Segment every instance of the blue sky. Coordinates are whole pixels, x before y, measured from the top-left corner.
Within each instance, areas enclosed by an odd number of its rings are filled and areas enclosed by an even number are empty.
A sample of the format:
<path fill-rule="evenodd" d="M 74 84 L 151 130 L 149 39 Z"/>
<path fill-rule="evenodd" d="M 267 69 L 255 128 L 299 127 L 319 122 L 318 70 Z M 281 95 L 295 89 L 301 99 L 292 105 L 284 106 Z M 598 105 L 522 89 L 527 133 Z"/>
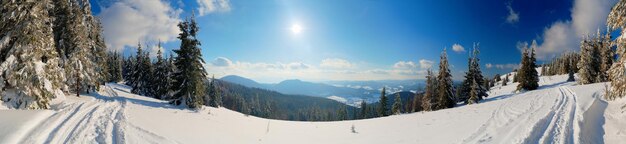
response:
<path fill-rule="evenodd" d="M 199 37 L 202 42 L 202 49 L 207 69 L 217 77 L 233 74 L 251 78 L 263 82 L 277 82 L 287 79 L 300 79 L 313 81 L 340 80 L 423 79 L 425 70 L 431 66 L 436 70 L 440 52 L 447 47 L 455 79 L 459 80 L 466 69 L 468 52 L 475 41 L 480 43 L 481 68 L 487 76 L 511 71 L 520 60 L 520 48 L 536 39 L 540 63 L 566 51 L 576 51 L 580 35 L 595 34 L 597 28 L 603 30 L 605 17 L 615 0 L 526 0 L 522 1 L 482 0 L 469 1 L 459 0 L 418 1 L 404 0 L 394 1 L 372 0 L 317 0 L 313 1 L 297 0 L 278 0 L 256 1 L 226 0 L 152 1 L 133 0 L 105 1 L 91 0 L 95 3 L 94 10 L 104 21 L 106 38 L 110 49 L 132 53 L 138 40 L 153 44 L 158 40 L 165 41 L 163 49 L 169 50 L 177 48 L 175 23 L 188 16 L 195 10 L 201 29 Z M 464 51 L 453 51 L 454 44 L 464 47 Z M 292 27 L 300 27 L 303 31 L 295 33 Z"/>

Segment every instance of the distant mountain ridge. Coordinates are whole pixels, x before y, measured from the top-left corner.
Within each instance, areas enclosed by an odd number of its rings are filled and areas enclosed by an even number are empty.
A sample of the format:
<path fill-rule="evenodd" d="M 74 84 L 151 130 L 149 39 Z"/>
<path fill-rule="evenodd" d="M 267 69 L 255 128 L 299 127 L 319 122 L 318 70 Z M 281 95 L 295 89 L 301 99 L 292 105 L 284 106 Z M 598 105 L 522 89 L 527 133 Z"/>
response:
<path fill-rule="evenodd" d="M 360 101 L 364 100 L 370 103 L 377 102 L 382 86 L 388 86 L 388 93 L 393 93 L 403 91 L 409 91 L 416 92 L 421 88 L 420 81 L 416 80 L 386 81 L 337 81 L 317 83 L 304 81 L 295 79 L 287 80 L 274 84 L 267 84 L 259 83 L 251 79 L 235 75 L 221 77 L 221 80 L 242 85 L 248 87 L 264 89 L 275 91 L 285 94 L 294 95 L 304 95 L 329 98 L 330 97 L 340 97 L 346 100 L 345 103 L 351 105 L 357 105 Z"/>

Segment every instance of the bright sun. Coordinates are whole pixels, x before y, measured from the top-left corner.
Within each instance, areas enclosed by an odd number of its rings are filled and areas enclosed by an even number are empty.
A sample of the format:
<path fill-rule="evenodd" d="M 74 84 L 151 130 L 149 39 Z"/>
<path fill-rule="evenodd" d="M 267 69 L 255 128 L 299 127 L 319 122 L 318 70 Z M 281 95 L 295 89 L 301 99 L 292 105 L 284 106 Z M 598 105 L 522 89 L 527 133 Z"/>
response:
<path fill-rule="evenodd" d="M 303 28 L 301 25 L 297 24 L 293 24 L 290 29 L 293 34 L 300 34 L 302 32 Z"/>

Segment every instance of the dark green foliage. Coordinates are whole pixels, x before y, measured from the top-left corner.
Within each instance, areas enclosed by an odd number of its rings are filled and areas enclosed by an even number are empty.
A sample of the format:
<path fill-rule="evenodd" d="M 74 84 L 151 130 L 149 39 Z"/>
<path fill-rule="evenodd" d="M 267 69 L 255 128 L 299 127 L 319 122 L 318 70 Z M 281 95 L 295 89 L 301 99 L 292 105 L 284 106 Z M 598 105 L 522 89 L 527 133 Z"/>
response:
<path fill-rule="evenodd" d="M 378 108 L 378 116 L 380 117 L 389 116 L 389 111 L 387 97 L 385 93 L 386 93 L 386 89 L 384 86 L 381 92 Z"/>
<path fill-rule="evenodd" d="M 265 118 L 286 120 L 309 121 L 331 121 L 340 120 L 337 116 L 339 111 L 344 112 L 340 109 L 346 109 L 347 115 L 354 115 L 350 113 L 355 111 L 356 107 L 347 106 L 339 102 L 325 98 L 297 95 L 287 95 L 272 91 L 256 88 L 251 88 L 240 85 L 227 82 L 215 79 L 214 84 L 219 91 L 221 91 L 223 98 L 223 103 L 222 107 L 237 111 L 247 115 L 251 115 Z M 375 117 L 371 112 L 376 112 L 368 106 L 367 108 L 366 106 L 368 118 Z"/>
<path fill-rule="evenodd" d="M 452 76 L 450 73 L 449 65 L 448 64 L 447 53 L 445 49 L 444 50 L 441 55 L 439 69 L 439 74 L 437 77 L 438 84 L 437 89 L 438 87 L 437 105 L 435 106 L 435 110 L 450 108 L 454 107 L 456 104 L 454 98 L 454 96 L 452 84 Z"/>
<path fill-rule="evenodd" d="M 169 96 L 169 92 L 172 87 L 172 81 L 170 75 L 171 71 L 170 63 L 169 65 L 168 60 L 164 59 L 161 50 L 159 49 L 157 53 L 157 60 L 155 64 L 154 65 L 154 71 L 152 74 L 152 79 L 151 77 L 152 82 L 151 85 L 152 93 L 153 97 L 160 99 L 164 99 L 171 96 Z M 161 47 L 159 42 L 158 47 Z"/>
<path fill-rule="evenodd" d="M 124 60 L 122 56 L 116 50 L 115 52 L 109 53 L 108 54 L 108 69 L 110 76 L 108 80 L 106 81 L 111 82 L 119 82 L 123 80 L 123 66 Z"/>
<path fill-rule="evenodd" d="M 536 46 L 536 42 L 534 40 L 532 45 L 530 49 L 524 49 L 524 51 L 522 54 L 522 60 L 520 68 L 518 71 L 516 79 L 518 80 L 519 84 L 517 87 L 517 90 L 534 90 L 538 88 L 538 74 L 536 70 L 536 67 L 535 60 L 536 62 L 534 50 Z"/>
<path fill-rule="evenodd" d="M 213 78 L 211 78 L 211 80 L 207 86 L 207 91 L 208 93 L 204 100 L 205 101 L 205 105 L 213 107 L 220 107 L 222 104 L 222 96 L 220 91 L 214 83 L 215 83 L 215 79 Z"/>
<path fill-rule="evenodd" d="M 476 81 L 476 83 L 481 84 L 485 83 L 484 79 L 481 72 L 479 63 L 480 59 L 478 57 L 479 52 L 478 48 L 478 44 L 475 44 L 470 56 L 468 59 L 468 71 L 466 72 L 465 79 L 463 82 L 461 87 L 457 94 L 458 95 L 457 100 L 462 101 L 466 103 L 468 103 L 468 99 L 470 96 L 470 92 L 472 88 L 473 82 Z M 485 86 L 481 85 L 477 85 L 476 90 L 478 96 L 478 100 L 482 100 L 484 96 L 485 97 L 489 95 L 487 94 L 488 88 L 488 84 Z"/>
<path fill-rule="evenodd" d="M 369 118 L 368 114 L 368 110 L 367 103 L 364 101 L 362 101 L 360 105 L 360 110 L 359 117 L 360 119 L 364 119 Z"/>
<path fill-rule="evenodd" d="M 174 85 L 173 90 L 178 92 L 174 94 L 172 103 L 177 105 L 184 104 L 191 108 L 199 108 L 204 104 L 203 97 L 205 94 L 205 90 L 203 83 L 207 75 L 203 65 L 204 61 L 200 49 L 200 42 L 196 36 L 199 28 L 193 16 L 189 19 L 179 23 L 178 26 L 181 32 L 178 37 L 181 41 L 180 49 L 174 51 L 177 55 L 174 62 L 177 70 L 174 74 Z"/>
<path fill-rule="evenodd" d="M 401 114 L 403 112 L 402 109 L 402 101 L 400 97 L 400 95 L 401 94 L 397 93 L 396 94 L 393 105 L 392 106 L 392 114 L 396 115 L 397 114 Z"/>

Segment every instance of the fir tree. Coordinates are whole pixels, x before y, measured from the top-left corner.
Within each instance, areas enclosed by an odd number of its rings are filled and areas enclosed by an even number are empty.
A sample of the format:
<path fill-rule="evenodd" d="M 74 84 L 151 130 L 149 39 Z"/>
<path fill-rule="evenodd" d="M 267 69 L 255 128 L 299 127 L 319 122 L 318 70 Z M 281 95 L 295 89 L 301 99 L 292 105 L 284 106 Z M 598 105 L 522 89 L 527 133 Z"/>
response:
<path fill-rule="evenodd" d="M 506 86 L 509 81 L 510 74 L 507 74 L 503 80 L 502 81 L 502 86 Z"/>
<path fill-rule="evenodd" d="M 444 50 L 441 55 L 440 63 L 439 68 L 439 74 L 437 78 L 438 84 L 437 89 L 438 87 L 438 92 L 436 110 L 440 109 L 451 108 L 455 106 L 455 102 L 453 98 L 454 96 L 452 85 L 452 76 L 450 73 L 450 71 L 448 63 L 446 50 L 444 48 Z"/>
<path fill-rule="evenodd" d="M 469 98 L 467 103 L 469 104 L 473 104 L 478 103 L 479 99 L 479 94 L 478 90 L 479 88 L 479 84 L 475 81 L 474 80 L 471 86 L 471 89 Z"/>
<path fill-rule="evenodd" d="M 53 30 L 50 24 L 52 22 L 48 12 L 50 0 L 32 1 L 16 1 L 6 0 L 0 2 L 0 84 L 0 98 L 4 101 L 6 105 L 14 108 L 45 109 L 49 108 L 49 101 L 56 96 L 55 91 L 65 86 L 63 79 L 64 75 L 62 71 L 59 67 L 60 62 L 58 52 L 54 49 Z"/>
<path fill-rule="evenodd" d="M 426 82 L 426 86 L 424 95 L 422 98 L 422 102 L 421 106 L 424 111 L 430 111 L 435 110 L 436 103 L 436 99 L 438 95 L 437 91 L 437 79 L 436 77 L 430 69 L 427 70 Z"/>
<path fill-rule="evenodd" d="M 466 73 L 465 80 L 464 80 L 460 90 L 459 91 L 461 92 L 456 94 L 459 95 L 460 100 L 465 102 L 465 103 L 469 102 L 466 100 L 469 98 L 472 87 L 473 81 L 475 81 L 480 84 L 483 84 L 484 82 L 481 70 L 480 69 L 479 61 L 480 59 L 478 58 L 479 50 L 478 51 L 479 45 L 475 43 L 472 51 L 468 60 L 468 70 Z M 478 85 L 476 90 L 478 94 L 479 95 L 478 100 L 482 100 L 484 95 L 485 97 L 488 95 L 487 92 L 488 87 L 484 86 Z"/>
<path fill-rule="evenodd" d="M 595 83 L 597 77 L 598 71 L 596 71 L 597 64 L 597 55 L 594 44 L 596 44 L 591 40 L 590 40 L 586 38 L 581 41 L 580 61 L 578 63 L 579 70 L 578 73 L 579 76 L 578 83 L 582 84 L 586 84 Z"/>
<path fill-rule="evenodd" d="M 205 92 L 202 86 L 202 82 L 206 79 L 206 72 L 203 66 L 204 61 L 200 49 L 200 42 L 196 36 L 199 29 L 193 15 L 192 18 L 177 24 L 181 32 L 178 37 L 181 41 L 180 49 L 174 51 L 177 55 L 174 63 L 177 69 L 177 70 L 174 74 L 174 91 L 178 91 L 174 94 L 172 103 L 179 105 L 184 104 L 191 108 L 200 108 L 204 102 L 202 97 Z"/>
<path fill-rule="evenodd" d="M 359 118 L 361 119 L 365 119 L 368 118 L 368 111 L 367 102 L 366 104 L 365 100 L 362 100 L 360 104 L 360 114 Z"/>
<path fill-rule="evenodd" d="M 207 90 L 208 94 L 206 98 L 205 96 L 204 102 L 205 100 L 205 105 L 218 108 L 217 107 L 221 106 L 221 98 L 220 93 L 215 82 L 216 80 L 212 77 Z"/>
<path fill-rule="evenodd" d="M 154 66 L 155 68 L 153 75 L 152 82 L 153 86 L 152 88 L 154 92 L 154 97 L 159 99 L 163 99 L 167 97 L 170 87 L 171 84 L 168 77 L 169 77 L 169 65 L 167 60 L 163 58 L 161 50 L 159 49 L 157 53 L 157 60 Z M 161 46 L 160 41 L 157 47 L 160 48 Z"/>
<path fill-rule="evenodd" d="M 394 115 L 401 114 L 402 112 L 402 103 L 401 98 L 399 93 L 396 93 L 395 99 L 394 100 L 394 104 L 392 106 L 392 112 Z"/>
<path fill-rule="evenodd" d="M 387 102 L 387 98 L 385 92 L 386 94 L 386 89 L 384 86 L 381 92 L 379 103 L 378 109 L 378 113 L 379 117 L 381 117 L 388 116 L 389 114 L 388 106 Z"/>
<path fill-rule="evenodd" d="M 536 58 L 535 50 L 538 46 L 535 40 L 533 40 L 531 46 L 529 56 L 529 61 L 528 61 L 530 65 L 531 66 L 527 67 L 527 76 L 525 77 L 529 78 L 527 82 L 528 86 L 526 89 L 529 90 L 534 90 L 538 88 L 539 86 L 538 81 L 539 83 L 539 76 L 537 71 Z"/>
<path fill-rule="evenodd" d="M 626 47 L 624 39 L 619 38 L 614 41 L 617 46 L 616 54 L 620 57 L 611 65 L 609 71 L 609 79 L 611 80 L 609 92 L 604 96 L 608 100 L 612 100 L 626 96 L 626 69 L 623 67 L 626 67 Z M 620 29 L 621 31 L 621 38 L 626 32 L 626 0 L 621 0 L 614 5 L 609 14 L 607 20 L 607 24 L 609 32 Z"/>

